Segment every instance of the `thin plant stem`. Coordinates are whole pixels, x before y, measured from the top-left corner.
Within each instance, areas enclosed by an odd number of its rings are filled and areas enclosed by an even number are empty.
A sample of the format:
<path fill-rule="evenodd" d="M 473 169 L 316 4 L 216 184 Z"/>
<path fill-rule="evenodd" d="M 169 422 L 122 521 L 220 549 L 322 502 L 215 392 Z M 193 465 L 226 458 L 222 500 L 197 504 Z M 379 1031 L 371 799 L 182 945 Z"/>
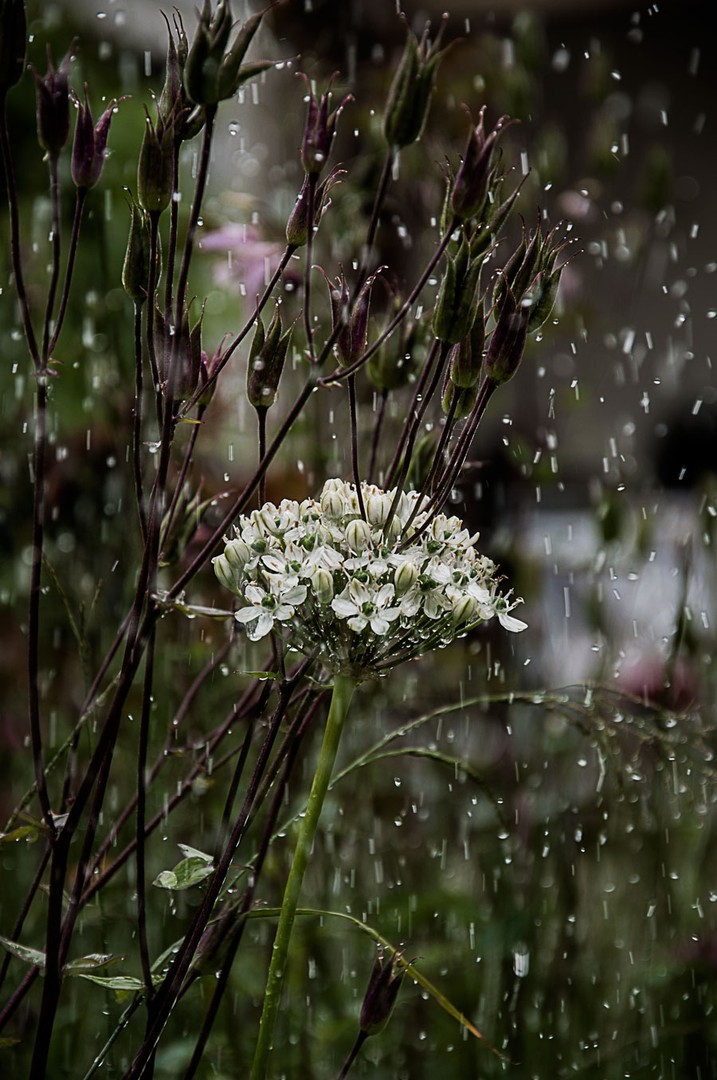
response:
<path fill-rule="evenodd" d="M 132 462 L 136 501 L 142 539 L 146 542 L 147 528 L 146 512 L 144 502 L 144 495 L 141 458 L 141 445 L 143 410 L 142 406 L 143 388 L 142 327 L 142 314 L 143 302 L 134 301 L 134 344 L 135 366 L 135 391 L 133 419 Z"/>
<path fill-rule="evenodd" d="M 367 519 L 361 489 L 359 461 L 358 430 L 357 401 L 356 394 L 355 377 L 351 377 L 348 381 L 349 411 L 350 415 L 351 449 L 352 470 L 358 505 L 359 512 L 363 520 Z"/>
<path fill-rule="evenodd" d="M 36 786 L 43 817 L 52 838 L 56 832 L 50 803 L 43 757 L 43 744 L 40 707 L 40 603 L 46 505 L 45 476 L 47 428 L 47 376 L 43 371 L 37 374 L 35 422 L 33 454 L 33 509 L 32 542 L 28 627 L 28 703 L 31 740 Z"/>
<path fill-rule="evenodd" d="M 66 313 L 79 243 L 79 238 L 88 189 L 77 189 L 73 221 L 68 249 L 68 254 L 62 293 L 52 335 L 47 350 L 47 359 L 51 357 L 62 329 Z"/>
<path fill-rule="evenodd" d="M 356 1060 L 363 1045 L 368 1036 L 366 1032 L 359 1030 L 353 1045 L 340 1071 L 337 1075 L 336 1080 L 345 1080 L 352 1066 Z"/>
<path fill-rule="evenodd" d="M 284 763 L 282 775 L 277 787 L 264 825 L 261 843 L 252 867 L 251 875 L 240 906 L 236 914 L 236 926 L 231 935 L 231 939 L 219 973 L 210 1004 L 206 1014 L 188 1067 L 182 1080 L 192 1080 L 201 1061 L 222 999 L 227 987 L 234 960 L 239 947 L 246 922 L 245 916 L 251 907 L 265 859 L 268 852 L 278 818 L 283 805 L 288 782 L 304 737 L 319 704 L 320 699 L 316 699 L 301 719 L 301 723 L 293 734 Z"/>
<path fill-rule="evenodd" d="M 316 186 L 316 175 L 310 174 L 307 193 L 307 215 L 308 225 L 306 247 L 306 257 L 304 279 L 303 317 L 308 353 L 312 364 L 316 365 L 316 359 L 313 341 L 313 328 L 311 324 L 311 279 L 314 226 L 314 213 Z"/>
<path fill-rule="evenodd" d="M 433 271 L 445 252 L 459 223 L 455 217 L 449 226 L 431 258 L 408 297 L 394 317 L 377 339 L 359 358 L 346 368 L 340 368 L 319 380 L 319 384 L 323 386 L 342 381 L 360 370 L 381 347 L 394 331 L 404 320 L 408 314 L 412 305 L 418 297 L 428 281 Z"/>
<path fill-rule="evenodd" d="M 33 900 L 42 881 L 51 853 L 51 846 L 47 844 L 40 860 L 34 877 L 9 936 L 12 941 L 19 941 L 25 919 L 30 909 Z M 12 956 L 11 952 L 6 952 L 0 967 L 0 988 L 3 984 Z"/>
<path fill-rule="evenodd" d="M 285 975 L 291 936 L 304 876 L 327 790 L 330 782 L 344 724 L 356 684 L 355 679 L 345 675 L 336 675 L 334 682 L 332 697 L 322 744 L 305 814 L 300 823 L 296 847 L 283 898 L 280 917 L 272 950 L 258 1038 L 251 1074 L 251 1080 L 262 1080 L 266 1077 L 274 1030 Z"/>
<path fill-rule="evenodd" d="M 129 1068 L 124 1072 L 122 1080 L 139 1080 L 156 1047 L 178 997 L 195 953 L 221 891 L 235 851 L 245 833 L 246 823 L 294 687 L 293 683 L 286 682 L 281 688 L 279 701 L 270 722 L 268 730 L 258 755 L 242 806 L 223 853 L 206 888 L 203 900 L 179 949 L 173 958 L 166 976 L 157 993 L 152 1019 L 144 1040 Z M 296 677 L 298 681 L 304 673 L 305 665 L 299 665 Z"/>
<path fill-rule="evenodd" d="M 152 702 L 152 693 L 154 674 L 154 662 L 156 642 L 156 627 L 153 631 L 146 653 L 143 695 L 137 757 L 136 845 L 135 863 L 136 869 L 137 921 L 140 958 L 147 1002 L 151 1001 L 153 994 L 153 987 L 147 929 L 146 896 L 146 871 L 145 850 L 146 828 L 147 762 Z"/>
<path fill-rule="evenodd" d="M 374 478 L 378 455 L 378 451 L 385 417 L 388 398 L 388 391 L 383 389 L 379 398 L 378 411 L 373 425 L 369 464 L 367 472 L 367 482 L 372 483 Z"/>
<path fill-rule="evenodd" d="M 381 209 L 383 205 L 390 181 L 397 152 L 392 147 L 387 151 L 374 201 L 365 243 L 365 250 L 363 263 L 366 268 L 370 258 L 379 222 Z"/>
<path fill-rule="evenodd" d="M 257 414 L 258 438 L 258 458 L 260 464 L 263 460 L 266 453 L 266 434 L 267 408 L 260 407 L 255 410 Z M 258 502 L 260 507 L 263 506 L 266 500 L 266 472 L 263 472 L 259 481 L 258 490 Z"/>
<path fill-rule="evenodd" d="M 438 340 L 434 338 L 415 387 L 411 403 L 406 413 L 406 417 L 390 464 L 387 470 L 385 481 L 387 488 L 391 483 L 402 460 L 405 456 L 405 447 L 410 435 L 415 417 L 421 403 L 425 398 L 425 389 L 438 349 Z"/>
<path fill-rule="evenodd" d="M 49 155 L 48 165 L 50 180 L 50 189 L 52 224 L 52 235 L 51 239 L 52 253 L 51 272 L 47 295 L 45 317 L 43 332 L 42 355 L 43 365 L 47 365 L 50 356 L 49 348 L 55 299 L 59 277 L 61 248 L 58 164 L 58 155 L 53 153 Z"/>

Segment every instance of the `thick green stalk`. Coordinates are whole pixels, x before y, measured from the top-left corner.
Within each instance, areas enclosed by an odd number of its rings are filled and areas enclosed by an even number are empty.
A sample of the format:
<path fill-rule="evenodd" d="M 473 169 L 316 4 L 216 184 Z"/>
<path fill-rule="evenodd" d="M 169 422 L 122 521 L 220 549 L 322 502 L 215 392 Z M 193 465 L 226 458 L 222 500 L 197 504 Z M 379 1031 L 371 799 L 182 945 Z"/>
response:
<path fill-rule="evenodd" d="M 291 935 L 305 872 L 316 832 L 325 797 L 330 781 L 344 723 L 356 683 L 350 676 L 336 675 L 334 682 L 332 697 L 323 740 L 305 814 L 300 823 L 296 847 L 285 890 L 271 958 L 257 1044 L 251 1074 L 251 1080 L 265 1080 L 268 1061 L 283 984 Z"/>

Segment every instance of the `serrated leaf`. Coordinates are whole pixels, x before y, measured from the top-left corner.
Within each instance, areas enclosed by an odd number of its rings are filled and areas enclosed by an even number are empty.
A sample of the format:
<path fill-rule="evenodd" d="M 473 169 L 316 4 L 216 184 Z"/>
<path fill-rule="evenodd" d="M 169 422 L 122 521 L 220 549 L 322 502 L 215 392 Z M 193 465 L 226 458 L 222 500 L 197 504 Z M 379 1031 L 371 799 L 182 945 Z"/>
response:
<path fill-rule="evenodd" d="M 162 871 L 153 882 L 156 887 L 174 891 L 182 891 L 199 883 L 214 872 L 214 865 L 206 863 L 206 856 L 193 856 L 180 861 L 172 870 Z"/>
<path fill-rule="evenodd" d="M 46 960 L 44 952 L 22 945 L 4 937 L 0 936 L 0 944 L 10 953 L 19 959 L 34 966 L 37 966 L 40 970 L 44 971 Z"/>
<path fill-rule="evenodd" d="M 107 966 L 120 960 L 122 957 L 116 954 L 104 954 L 94 953 L 77 958 L 67 963 L 63 969 L 63 973 L 67 975 L 78 975 L 94 969 Z"/>

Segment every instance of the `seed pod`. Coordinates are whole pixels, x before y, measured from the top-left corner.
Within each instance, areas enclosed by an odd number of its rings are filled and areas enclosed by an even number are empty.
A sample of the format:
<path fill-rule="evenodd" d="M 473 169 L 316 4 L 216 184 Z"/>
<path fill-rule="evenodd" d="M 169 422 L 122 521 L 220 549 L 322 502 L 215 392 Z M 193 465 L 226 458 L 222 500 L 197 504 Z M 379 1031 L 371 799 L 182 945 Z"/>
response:
<path fill-rule="evenodd" d="M 65 145 L 69 136 L 70 124 L 70 111 L 68 73 L 72 44 L 57 70 L 55 70 L 48 45 L 47 49 L 48 69 L 45 76 L 41 77 L 35 68 L 30 66 L 36 85 L 37 131 L 39 144 L 51 157 L 57 157 Z"/>
<path fill-rule="evenodd" d="M 419 138 L 425 125 L 439 63 L 446 50 L 439 47 L 445 25 L 443 19 L 434 43 L 429 45 L 428 36 L 430 27 L 428 23 L 419 42 L 409 28 L 403 55 L 395 74 L 389 93 L 384 120 L 384 135 L 390 147 L 398 149 L 408 146 Z"/>
<path fill-rule="evenodd" d="M 293 327 L 283 333 L 279 306 L 278 302 L 268 330 L 265 334 L 261 318 L 257 318 L 257 326 L 250 353 L 247 374 L 247 396 L 250 403 L 255 409 L 267 409 L 274 404 L 285 361 L 287 350 Z"/>
<path fill-rule="evenodd" d="M 378 1034 L 387 1024 L 394 1006 L 405 971 L 401 964 L 399 954 L 394 953 L 388 960 L 379 955 L 374 964 L 362 1004 L 359 1023 L 360 1030 L 367 1036 Z"/>

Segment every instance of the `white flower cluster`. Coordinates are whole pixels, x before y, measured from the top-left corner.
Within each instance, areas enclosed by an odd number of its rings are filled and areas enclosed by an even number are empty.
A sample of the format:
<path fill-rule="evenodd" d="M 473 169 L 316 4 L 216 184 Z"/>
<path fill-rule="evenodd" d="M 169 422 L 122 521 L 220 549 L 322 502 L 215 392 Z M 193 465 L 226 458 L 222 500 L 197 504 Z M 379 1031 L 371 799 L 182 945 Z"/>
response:
<path fill-rule="evenodd" d="M 361 514 L 355 486 L 335 478 L 327 481 L 318 500 L 283 501 L 277 506 L 270 503 L 240 519 L 222 554 L 212 560 L 217 579 L 244 602 L 234 615 L 253 642 L 275 630 L 281 630 L 290 646 L 308 654 L 321 653 L 332 670 L 359 676 L 382 671 L 452 640 L 495 615 L 506 630 L 520 631 L 527 625 L 508 613 L 518 601 L 497 593 L 496 568 L 490 560 L 475 551 L 475 541 L 458 518 L 437 514 L 423 532 L 419 531 L 428 511 L 418 508 L 419 494 L 412 491 L 401 493 L 392 512 L 397 493 L 363 483 L 361 487 L 365 518 Z"/>

